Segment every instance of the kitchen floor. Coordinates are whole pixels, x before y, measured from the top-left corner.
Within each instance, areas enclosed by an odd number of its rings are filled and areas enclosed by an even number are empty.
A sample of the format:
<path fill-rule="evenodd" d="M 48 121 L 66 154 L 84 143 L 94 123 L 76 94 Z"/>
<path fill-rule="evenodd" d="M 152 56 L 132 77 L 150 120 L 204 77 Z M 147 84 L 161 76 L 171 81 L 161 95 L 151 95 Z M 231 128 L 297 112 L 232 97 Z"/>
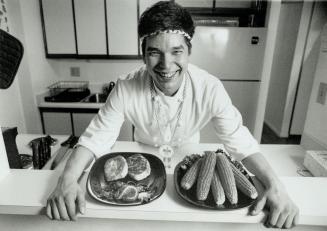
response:
<path fill-rule="evenodd" d="M 261 144 L 300 144 L 301 140 L 301 135 L 291 135 L 287 138 L 281 138 L 279 137 L 264 123 L 262 135 L 261 142 Z"/>

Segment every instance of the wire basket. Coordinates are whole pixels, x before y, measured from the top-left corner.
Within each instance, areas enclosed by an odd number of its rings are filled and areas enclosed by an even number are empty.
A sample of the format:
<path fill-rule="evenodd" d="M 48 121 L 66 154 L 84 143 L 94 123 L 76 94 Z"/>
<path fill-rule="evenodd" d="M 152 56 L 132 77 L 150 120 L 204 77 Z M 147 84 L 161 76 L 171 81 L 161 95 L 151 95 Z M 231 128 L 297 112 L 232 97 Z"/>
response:
<path fill-rule="evenodd" d="M 89 84 L 89 82 L 87 81 L 59 81 L 49 86 L 48 88 L 50 92 L 50 95 L 55 95 L 60 93 L 66 90 L 70 89 L 78 91 L 83 91 L 87 89 Z"/>

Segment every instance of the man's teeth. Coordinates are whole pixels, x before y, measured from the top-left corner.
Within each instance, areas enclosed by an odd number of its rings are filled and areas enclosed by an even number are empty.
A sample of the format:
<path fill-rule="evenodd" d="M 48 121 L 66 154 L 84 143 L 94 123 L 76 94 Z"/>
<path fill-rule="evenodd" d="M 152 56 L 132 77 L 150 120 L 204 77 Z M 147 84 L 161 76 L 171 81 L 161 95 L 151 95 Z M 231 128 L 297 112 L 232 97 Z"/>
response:
<path fill-rule="evenodd" d="M 158 73 L 161 77 L 168 78 L 172 78 L 175 74 L 177 72 L 172 72 L 174 73 Z"/>

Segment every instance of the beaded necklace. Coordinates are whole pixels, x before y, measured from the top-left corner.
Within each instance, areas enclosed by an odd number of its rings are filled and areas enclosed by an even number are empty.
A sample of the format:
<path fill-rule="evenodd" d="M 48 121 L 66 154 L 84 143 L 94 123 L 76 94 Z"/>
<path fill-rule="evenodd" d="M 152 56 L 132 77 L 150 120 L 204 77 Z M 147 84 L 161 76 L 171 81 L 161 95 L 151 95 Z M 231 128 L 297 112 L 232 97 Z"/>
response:
<path fill-rule="evenodd" d="M 185 81 L 183 91 L 183 96 L 182 100 L 181 100 L 176 113 L 172 118 L 167 121 L 166 127 L 168 126 L 170 127 L 171 135 L 169 136 L 165 135 L 163 131 L 163 129 L 160 124 L 159 117 L 160 104 L 158 94 L 156 91 L 153 79 L 151 77 L 149 82 L 150 86 L 151 93 L 151 97 L 153 101 L 153 106 L 155 117 L 157 122 L 160 135 L 160 136 L 162 140 L 162 144 L 159 148 L 159 154 L 163 157 L 163 161 L 167 168 L 170 168 L 170 164 L 172 156 L 173 156 L 174 152 L 172 145 L 172 141 L 175 135 L 177 129 L 180 125 L 180 121 L 184 103 L 186 96 L 187 75 L 185 75 Z M 177 117 L 176 122 L 176 123 L 173 129 L 172 124 L 176 117 Z"/>

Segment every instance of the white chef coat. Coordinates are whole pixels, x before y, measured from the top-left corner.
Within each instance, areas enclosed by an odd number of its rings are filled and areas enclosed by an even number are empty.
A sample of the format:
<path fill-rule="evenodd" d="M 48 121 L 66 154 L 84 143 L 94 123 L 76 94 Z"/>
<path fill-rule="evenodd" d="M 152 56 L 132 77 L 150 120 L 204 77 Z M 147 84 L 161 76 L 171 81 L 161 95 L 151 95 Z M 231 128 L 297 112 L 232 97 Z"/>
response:
<path fill-rule="evenodd" d="M 210 121 L 212 121 L 217 137 L 224 145 L 225 149 L 237 159 L 240 160 L 249 155 L 259 152 L 259 146 L 257 142 L 246 127 L 242 123 L 242 118 L 239 112 L 233 105 L 228 95 L 221 82 L 218 78 L 189 63 L 187 75 L 183 79 L 182 85 L 174 96 L 166 96 L 159 89 L 155 87 L 156 96 L 152 98 L 150 84 L 151 79 L 144 65 L 137 70 L 118 80 L 116 86 L 110 94 L 105 104 L 99 111 L 80 138 L 78 144 L 90 149 L 97 156 L 109 153 L 118 136 L 122 123 L 126 120 L 130 121 L 135 127 L 134 136 L 135 141 L 155 146 L 159 146 L 165 143 L 162 132 L 159 128 L 158 124 L 163 128 L 165 124 L 161 118 L 165 116 L 169 119 L 174 116 L 182 99 L 184 103 L 178 125 L 177 118 L 171 122 L 170 126 L 172 131 L 177 125 L 176 132 L 171 131 L 172 138 L 170 142 L 171 146 L 179 146 L 190 142 L 194 143 L 198 143 L 200 139 L 199 131 Z M 159 118 L 155 116 L 154 105 L 158 100 L 161 106 L 170 108 L 165 115 L 165 110 L 159 111 Z"/>

